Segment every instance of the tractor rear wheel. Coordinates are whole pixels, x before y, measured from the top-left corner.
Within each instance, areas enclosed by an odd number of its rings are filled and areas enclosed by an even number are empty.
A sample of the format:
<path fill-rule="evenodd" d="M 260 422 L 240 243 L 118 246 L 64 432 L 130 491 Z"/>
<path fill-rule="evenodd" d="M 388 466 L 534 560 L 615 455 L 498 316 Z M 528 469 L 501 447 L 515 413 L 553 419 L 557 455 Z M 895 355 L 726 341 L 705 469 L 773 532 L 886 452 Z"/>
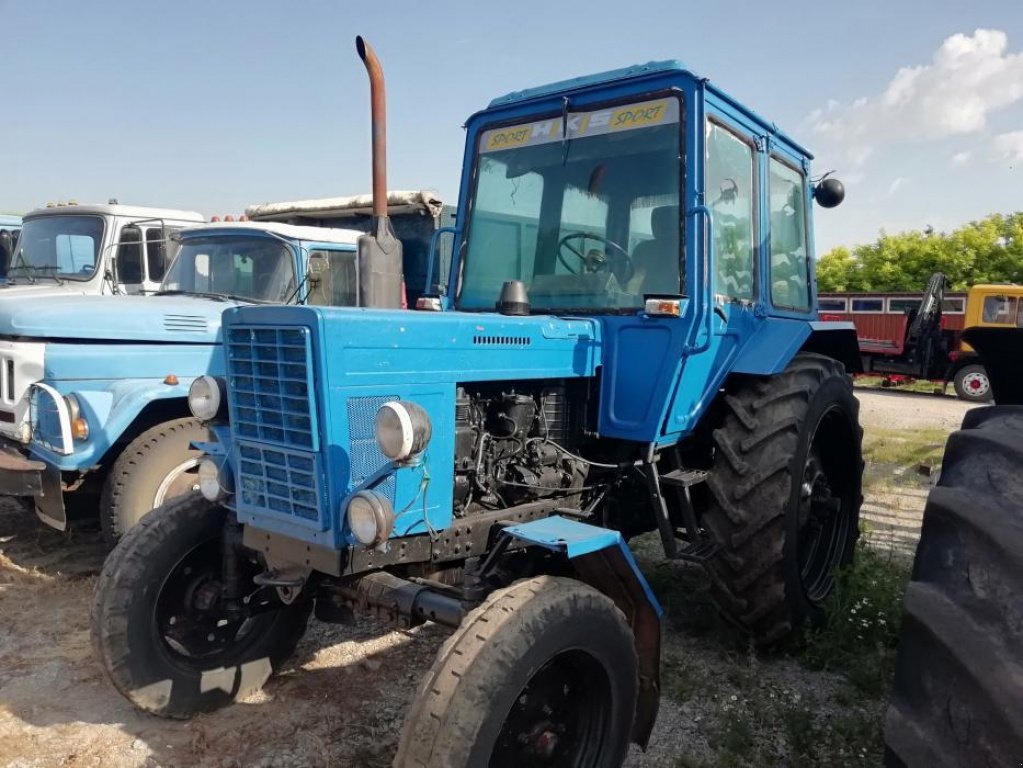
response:
<path fill-rule="evenodd" d="M 1023 406 L 993 406 L 968 411 L 961 428 L 947 442 L 940 481 L 928 498 L 911 580 L 904 601 L 904 617 L 885 732 L 889 765 L 959 766 L 963 765 L 1016 766 L 1023 757 L 1023 573 Z"/>
<path fill-rule="evenodd" d="M 111 683 L 140 709 L 165 717 L 182 718 L 217 709 L 259 689 L 276 668 L 292 653 L 305 630 L 312 603 L 300 599 L 289 605 L 267 605 L 263 611 L 242 614 L 228 610 L 222 598 L 222 535 L 228 511 L 194 493 L 174 499 L 150 513 L 124 535 L 106 560 L 95 591 L 91 629 L 94 652 Z M 241 577 L 249 584 L 262 569 L 256 560 L 240 558 Z"/>
<path fill-rule="evenodd" d="M 857 399 L 853 395 L 851 379 L 838 361 L 818 354 L 800 353 L 781 374 L 768 378 L 745 378 L 729 388 L 725 396 L 726 416 L 713 434 L 715 449 L 714 464 L 707 482 L 709 497 L 703 505 L 703 524 L 722 549 L 708 564 L 719 609 L 765 646 L 779 642 L 808 620 L 817 625 L 824 621 L 823 603 L 834 587 L 836 570 L 852 561 L 858 533 L 863 464 Z"/>
<path fill-rule="evenodd" d="M 582 768 L 615 768 L 623 763 L 630 739 L 638 688 L 637 658 L 632 632 L 624 616 L 608 597 L 575 579 L 544 576 L 523 581 L 493 593 L 481 606 L 470 613 L 442 649 L 417 694 L 403 728 L 394 765 L 398 768 L 517 768 L 521 766 L 570 766 Z"/>

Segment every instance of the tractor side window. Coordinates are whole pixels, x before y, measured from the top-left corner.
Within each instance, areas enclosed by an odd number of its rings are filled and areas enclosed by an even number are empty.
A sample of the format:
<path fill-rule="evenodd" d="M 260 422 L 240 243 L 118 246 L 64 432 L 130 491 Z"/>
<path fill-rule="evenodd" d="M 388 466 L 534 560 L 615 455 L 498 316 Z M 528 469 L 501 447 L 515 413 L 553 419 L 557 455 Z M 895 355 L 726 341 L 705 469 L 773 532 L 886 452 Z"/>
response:
<path fill-rule="evenodd" d="M 122 228 L 117 251 L 117 274 L 119 282 L 126 285 L 143 283 L 142 247 L 141 242 L 141 230 L 136 226 L 130 225 Z"/>
<path fill-rule="evenodd" d="M 738 136 L 722 126 L 708 122 L 706 132 L 707 148 L 705 188 L 706 195 L 714 220 L 715 293 L 738 299 L 752 299 L 754 288 L 754 192 L 753 147 Z"/>
<path fill-rule="evenodd" d="M 1012 297 L 996 295 L 985 297 L 983 308 L 983 322 L 988 323 L 1009 325 L 1013 324 L 1016 313 L 1016 299 Z"/>
<path fill-rule="evenodd" d="M 492 306 L 505 281 L 519 279 L 533 273 L 539 230 L 538 224 L 544 187 L 544 178 L 534 170 L 518 175 L 499 159 L 484 156 L 480 159 L 477 191 L 469 234 L 468 250 L 487 255 L 464 274 L 464 283 L 461 290 L 462 302 L 472 306 Z"/>
<path fill-rule="evenodd" d="M 809 272 L 806 219 L 806 184 L 802 173 L 775 158 L 771 158 L 769 184 L 770 208 L 770 242 L 771 298 L 773 306 L 804 311 L 809 307 Z"/>
<path fill-rule="evenodd" d="M 310 250 L 307 266 L 309 288 L 306 302 L 311 305 L 324 306 L 357 306 L 356 253 L 347 251 Z"/>

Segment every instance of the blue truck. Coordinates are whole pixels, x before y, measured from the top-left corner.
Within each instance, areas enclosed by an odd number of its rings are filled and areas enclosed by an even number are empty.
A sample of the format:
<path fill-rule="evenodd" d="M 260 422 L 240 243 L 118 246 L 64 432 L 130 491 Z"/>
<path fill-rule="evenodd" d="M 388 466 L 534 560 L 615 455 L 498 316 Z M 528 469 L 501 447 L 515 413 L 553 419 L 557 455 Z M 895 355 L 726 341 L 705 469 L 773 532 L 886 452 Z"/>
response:
<path fill-rule="evenodd" d="M 147 516 L 113 551 L 96 586 L 92 631 L 96 655 L 116 689 L 145 711 L 176 718 L 214 709 L 254 690 L 292 653 L 311 613 L 324 622 L 349 622 L 356 611 L 371 611 L 409 625 L 429 621 L 454 628 L 412 701 L 398 745 L 395 766 L 616 766 L 632 741 L 646 746 L 658 711 L 661 608 L 628 548 L 632 536 L 657 531 L 666 557 L 701 563 L 709 572 L 721 610 L 768 646 L 809 622 L 819 622 L 838 569 L 853 557 L 861 498 L 861 429 L 847 369 L 859 363 L 852 325 L 817 321 L 811 203 L 834 208 L 845 194 L 837 179 L 810 180 L 810 153 L 774 126 L 677 62 L 656 62 L 514 92 L 469 117 L 448 290 L 419 300 L 419 310 L 244 306 L 226 310 L 223 323 L 227 375 L 198 385 L 196 401 L 214 436 L 198 469 L 200 493 L 180 497 Z M 359 259 L 392 298 L 393 239 L 381 199 L 372 233 L 359 240 Z M 369 73 L 374 107 L 374 190 L 383 189 L 382 70 L 372 49 L 360 38 L 356 44 Z"/>

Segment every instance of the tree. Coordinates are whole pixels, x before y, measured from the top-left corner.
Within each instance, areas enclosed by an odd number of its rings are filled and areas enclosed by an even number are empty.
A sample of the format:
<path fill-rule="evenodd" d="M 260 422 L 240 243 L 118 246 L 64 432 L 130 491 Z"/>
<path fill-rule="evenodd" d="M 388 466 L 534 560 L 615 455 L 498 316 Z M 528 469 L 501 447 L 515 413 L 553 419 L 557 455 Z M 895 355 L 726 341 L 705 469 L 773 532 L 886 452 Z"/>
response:
<path fill-rule="evenodd" d="M 1023 283 L 1023 211 L 1007 215 L 994 214 L 982 220 L 969 223 L 949 233 L 940 233 L 913 231 L 892 235 L 882 232 L 877 241 L 850 249 L 843 247 L 834 248 L 817 262 L 818 289 L 823 292 L 876 291 L 919 291 L 933 272 L 943 272 L 949 280 L 951 289 L 964 290 L 977 283 L 1006 282 Z"/>

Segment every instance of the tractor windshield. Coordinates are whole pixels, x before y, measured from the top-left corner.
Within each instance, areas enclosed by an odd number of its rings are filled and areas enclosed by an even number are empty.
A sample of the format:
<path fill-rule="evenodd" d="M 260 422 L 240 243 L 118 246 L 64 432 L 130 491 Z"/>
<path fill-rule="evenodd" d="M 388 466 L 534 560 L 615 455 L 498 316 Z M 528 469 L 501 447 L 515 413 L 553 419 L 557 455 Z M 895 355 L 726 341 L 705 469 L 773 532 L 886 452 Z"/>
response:
<path fill-rule="evenodd" d="M 528 291 L 532 311 L 631 312 L 642 306 L 644 294 L 678 295 L 682 292 L 679 208 L 681 133 L 679 98 L 667 97 L 628 103 L 586 112 L 570 112 L 529 123 L 485 130 L 480 137 L 477 153 L 476 184 L 471 204 L 458 304 L 461 309 L 493 310 L 505 280 L 522 280 Z"/>
<path fill-rule="evenodd" d="M 277 239 L 261 236 L 211 235 L 182 239 L 180 249 L 161 286 L 161 293 L 209 295 L 259 302 L 277 303 L 286 301 L 295 291 L 295 272 L 291 250 Z"/>

